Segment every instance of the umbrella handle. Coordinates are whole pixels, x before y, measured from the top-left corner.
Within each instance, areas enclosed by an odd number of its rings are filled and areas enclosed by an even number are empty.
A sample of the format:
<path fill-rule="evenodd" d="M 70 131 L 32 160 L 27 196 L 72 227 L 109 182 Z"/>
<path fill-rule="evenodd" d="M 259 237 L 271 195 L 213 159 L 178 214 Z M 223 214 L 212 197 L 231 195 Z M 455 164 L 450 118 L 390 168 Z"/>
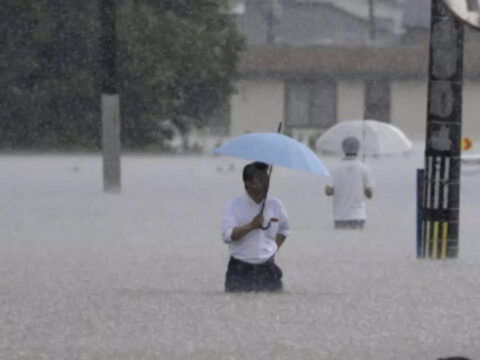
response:
<path fill-rule="evenodd" d="M 269 221 L 267 226 L 266 227 L 262 226 L 261 227 L 262 230 L 267 230 L 271 225 L 271 221 Z M 262 213 L 263 213 L 265 206 L 265 202 L 266 198 L 263 202 L 261 209 L 259 213 L 259 214 Z"/>
<path fill-rule="evenodd" d="M 266 230 L 270 228 L 271 224 L 271 221 L 269 221 L 267 226 L 265 227 L 262 226 L 261 228 L 262 230 Z"/>
<path fill-rule="evenodd" d="M 268 171 L 268 185 L 269 186 L 271 175 L 271 174 L 273 170 L 273 165 L 270 165 Z M 277 133 L 281 133 L 283 124 L 282 122 L 279 122 L 279 127 L 278 125 Z M 264 213 L 263 212 L 265 206 L 266 198 L 266 194 L 264 199 L 260 213 Z M 271 221 L 269 221 L 268 225 L 265 227 L 262 226 L 261 229 L 263 230 L 267 230 L 271 225 Z M 267 186 L 267 194 L 268 192 L 268 188 Z"/>

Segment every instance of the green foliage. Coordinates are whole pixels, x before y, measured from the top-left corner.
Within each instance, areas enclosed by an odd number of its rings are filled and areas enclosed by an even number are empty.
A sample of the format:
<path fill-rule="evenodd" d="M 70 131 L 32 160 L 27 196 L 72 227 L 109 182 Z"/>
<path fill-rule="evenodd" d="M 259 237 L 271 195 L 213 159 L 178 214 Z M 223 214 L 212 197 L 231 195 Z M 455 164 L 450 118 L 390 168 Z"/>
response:
<path fill-rule="evenodd" d="M 203 126 L 216 109 L 226 103 L 233 90 L 231 80 L 235 77 L 238 54 L 243 49 L 243 41 L 235 30 L 235 25 L 231 17 L 219 14 L 217 2 L 203 0 L 187 1 L 138 1 L 136 2 L 124 2 L 118 12 L 118 36 L 120 40 L 119 59 L 119 69 L 122 82 L 124 130 L 132 131 L 139 125 L 149 131 L 143 131 L 139 128 L 130 140 L 140 144 L 149 141 L 155 141 L 153 135 L 158 133 L 158 120 L 171 119 L 183 132 L 187 132 L 191 125 Z"/>
<path fill-rule="evenodd" d="M 218 0 L 118 0 L 116 17 L 118 45 L 117 59 L 121 100 L 122 142 L 126 148 L 144 148 L 161 143 L 163 135 L 160 126 L 161 120 L 170 119 L 185 133 L 192 124 L 204 126 L 217 109 L 224 107 L 233 90 L 231 83 L 235 77 L 239 53 L 244 45 L 243 40 L 236 31 L 233 17 L 219 13 Z M 99 3 L 80 0 L 3 0 L 0 14 L 0 148 L 96 148 L 100 146 L 101 128 L 99 72 Z"/>
<path fill-rule="evenodd" d="M 96 21 L 90 16 L 95 9 L 87 2 L 77 1 L 68 2 L 40 0 L 3 0 L 0 12 L 0 43 L 2 50 L 0 61 L 0 146 L 4 148 L 73 148 L 98 146 L 99 135 L 97 95 L 99 93 L 96 87 L 94 46 L 91 40 L 96 37 Z"/>

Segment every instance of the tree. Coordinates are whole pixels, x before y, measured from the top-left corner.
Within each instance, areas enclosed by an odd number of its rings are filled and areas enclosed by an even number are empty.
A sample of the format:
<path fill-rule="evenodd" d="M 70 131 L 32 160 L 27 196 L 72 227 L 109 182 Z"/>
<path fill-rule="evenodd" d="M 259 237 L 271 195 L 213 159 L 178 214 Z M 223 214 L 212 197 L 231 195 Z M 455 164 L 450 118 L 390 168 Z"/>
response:
<path fill-rule="evenodd" d="M 215 111 L 226 103 L 233 90 L 231 82 L 236 75 L 236 66 L 245 42 L 236 31 L 234 20 L 231 16 L 219 13 L 219 1 L 204 0 L 160 1 L 137 0 L 136 2 L 124 2 L 118 14 L 118 27 L 120 42 L 119 61 L 121 84 L 123 134 L 130 134 L 130 138 L 123 140 L 143 145 L 154 140 L 160 130 L 159 122 L 168 118 L 177 125 L 182 132 L 187 132 L 191 125 L 204 126 Z"/>
<path fill-rule="evenodd" d="M 0 68 L 0 123 L 1 127 L 0 140 L 2 147 L 16 148 L 47 147 L 91 147 L 96 145 L 98 140 L 97 107 L 94 98 L 96 83 L 95 79 L 94 50 L 91 41 L 95 33 L 96 24 L 87 14 L 93 10 L 86 4 L 80 1 L 65 2 L 41 0 L 4 0 L 0 12 L 0 43 L 1 47 Z"/>
<path fill-rule="evenodd" d="M 234 18 L 219 11 L 220 0 L 117 0 L 118 57 L 123 143 L 126 148 L 144 148 L 150 145 L 160 145 L 163 136 L 160 125 L 162 120 L 171 119 L 185 132 L 191 125 L 204 126 L 215 111 L 225 105 L 233 90 L 231 82 L 235 78 L 239 54 L 244 45 L 243 38 L 236 32 Z M 99 68 L 99 15 L 97 1 L 69 0 L 3 0 L 0 15 L 0 148 L 98 148 L 100 143 Z"/>

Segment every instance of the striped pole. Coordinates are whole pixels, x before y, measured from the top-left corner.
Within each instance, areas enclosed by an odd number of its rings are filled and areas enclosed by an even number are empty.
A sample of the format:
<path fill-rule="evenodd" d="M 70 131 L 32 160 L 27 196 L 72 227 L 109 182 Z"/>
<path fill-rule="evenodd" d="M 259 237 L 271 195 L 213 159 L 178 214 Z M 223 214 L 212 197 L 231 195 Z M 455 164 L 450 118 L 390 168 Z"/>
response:
<path fill-rule="evenodd" d="M 458 253 L 460 171 L 462 108 L 463 64 L 463 26 L 439 0 L 432 0 L 432 7 L 429 68 L 427 116 L 426 141 L 422 204 L 422 243 L 424 247 L 423 257 L 437 259 L 456 258 Z"/>
<path fill-rule="evenodd" d="M 423 242 L 422 230 L 422 210 L 421 212 L 422 205 L 423 185 L 424 169 L 417 169 L 416 174 L 416 187 L 417 191 L 416 204 L 416 221 L 417 219 L 416 230 L 417 230 L 416 235 L 417 244 L 416 251 L 417 258 L 423 258 L 424 256 L 425 246 Z"/>

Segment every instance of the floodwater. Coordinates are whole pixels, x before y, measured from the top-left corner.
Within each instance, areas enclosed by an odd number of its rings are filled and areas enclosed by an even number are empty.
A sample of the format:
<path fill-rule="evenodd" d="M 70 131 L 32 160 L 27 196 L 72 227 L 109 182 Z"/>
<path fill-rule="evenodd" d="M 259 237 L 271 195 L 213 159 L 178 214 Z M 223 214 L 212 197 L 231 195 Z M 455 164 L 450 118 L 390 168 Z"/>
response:
<path fill-rule="evenodd" d="M 272 176 L 271 194 L 283 199 L 289 215 L 292 232 L 276 258 L 284 273 L 285 292 L 276 294 L 225 294 L 222 287 L 229 252 L 220 237 L 220 222 L 224 205 L 232 197 L 242 193 L 241 171 L 245 161 L 227 158 L 176 156 L 124 156 L 122 160 L 122 194 L 102 193 L 101 157 L 97 155 L 0 155 L 0 359 L 340 359 L 401 359 L 424 360 L 457 355 L 480 359 L 480 240 L 478 236 L 479 173 L 473 171 L 462 173 L 460 249 L 459 258 L 447 260 L 419 260 L 415 258 L 415 170 L 423 165 L 423 149 L 418 144 L 411 155 L 367 160 L 376 179 L 375 197 L 368 204 L 369 217 L 365 231 L 333 231 L 330 199 L 323 196 L 324 178 L 302 172 L 276 167 Z M 328 167 L 336 161 L 331 158 L 324 158 Z"/>

